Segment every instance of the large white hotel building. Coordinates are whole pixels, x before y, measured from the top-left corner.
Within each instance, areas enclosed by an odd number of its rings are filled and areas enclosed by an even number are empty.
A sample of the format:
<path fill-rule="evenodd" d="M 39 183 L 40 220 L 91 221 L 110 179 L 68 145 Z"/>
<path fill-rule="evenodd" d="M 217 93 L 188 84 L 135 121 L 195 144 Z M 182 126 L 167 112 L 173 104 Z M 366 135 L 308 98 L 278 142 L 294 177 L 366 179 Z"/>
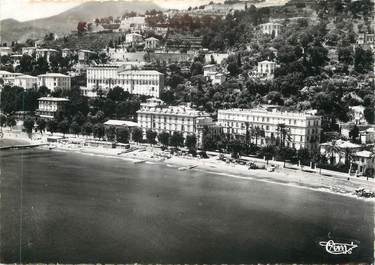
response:
<path fill-rule="evenodd" d="M 196 135 L 199 145 L 202 140 L 203 126 L 215 126 L 215 124 L 208 113 L 196 110 L 188 106 L 167 106 L 160 99 L 152 98 L 147 100 L 147 103 L 141 104 L 141 109 L 137 111 L 138 123 L 143 130 L 144 135 L 148 129 L 157 132 L 158 134 L 164 131 L 169 133 L 178 132 L 182 133 L 184 137 L 194 134 Z"/>
<path fill-rule="evenodd" d="M 129 70 L 117 65 L 100 65 L 96 66 L 90 67 L 87 70 L 87 88 L 81 88 L 83 95 L 90 97 L 94 97 L 97 95 L 96 91 L 101 90 L 105 93 L 110 89 L 118 86 L 132 94 L 144 95 L 159 98 L 160 92 L 164 87 L 164 76 L 163 74 L 153 70 Z"/>
<path fill-rule="evenodd" d="M 321 117 L 313 114 L 294 112 L 282 112 L 275 109 L 259 108 L 253 109 L 236 109 L 218 110 L 218 123 L 223 129 L 224 133 L 230 134 L 236 136 L 242 137 L 246 136 L 246 129 L 251 130 L 251 128 L 258 127 L 264 130 L 265 134 L 265 137 L 258 137 L 258 144 L 262 145 L 266 145 L 266 139 L 275 139 L 280 136 L 277 129 L 279 124 L 284 124 L 288 131 L 290 141 L 286 141 L 286 145 L 297 149 L 306 148 L 310 150 L 316 150 L 319 148 L 321 127 Z M 254 142 L 255 138 L 253 137 L 252 141 Z"/>

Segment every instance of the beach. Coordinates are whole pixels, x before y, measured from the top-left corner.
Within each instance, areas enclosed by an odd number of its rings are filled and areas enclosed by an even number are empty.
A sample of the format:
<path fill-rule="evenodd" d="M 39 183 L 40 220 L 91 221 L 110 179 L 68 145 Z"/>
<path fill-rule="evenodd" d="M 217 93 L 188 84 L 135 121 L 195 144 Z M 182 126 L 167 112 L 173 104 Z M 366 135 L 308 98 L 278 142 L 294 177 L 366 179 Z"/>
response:
<path fill-rule="evenodd" d="M 53 145 L 53 151 L 60 152 L 72 152 L 90 155 L 101 156 L 141 164 L 146 162 L 153 164 L 164 164 L 180 170 L 193 170 L 224 175 L 231 178 L 245 179 L 276 183 L 282 185 L 286 185 L 326 192 L 330 192 L 346 196 L 359 197 L 354 194 L 356 190 L 363 188 L 375 193 L 375 180 L 355 177 L 350 177 L 346 174 L 335 172 L 323 170 L 313 170 L 308 167 L 304 167 L 305 171 L 295 166 L 290 168 L 281 166 L 281 162 L 273 161 L 266 161 L 259 159 L 253 159 L 256 164 L 261 167 L 266 167 L 269 165 L 275 165 L 275 169 L 272 173 L 264 169 L 250 169 L 245 165 L 241 165 L 233 163 L 229 163 L 219 160 L 217 156 L 211 156 L 206 159 L 189 156 L 175 156 L 163 151 L 158 146 L 144 145 L 133 143 L 130 150 L 115 148 L 91 147 L 74 144 L 58 143 Z M 45 137 L 36 136 L 32 141 L 26 134 L 18 132 L 8 132 L 5 136 L 8 142 L 13 142 L 35 144 L 46 143 Z M 374 197 L 367 200 L 375 201 Z M 43 149 L 48 148 L 44 146 Z"/>

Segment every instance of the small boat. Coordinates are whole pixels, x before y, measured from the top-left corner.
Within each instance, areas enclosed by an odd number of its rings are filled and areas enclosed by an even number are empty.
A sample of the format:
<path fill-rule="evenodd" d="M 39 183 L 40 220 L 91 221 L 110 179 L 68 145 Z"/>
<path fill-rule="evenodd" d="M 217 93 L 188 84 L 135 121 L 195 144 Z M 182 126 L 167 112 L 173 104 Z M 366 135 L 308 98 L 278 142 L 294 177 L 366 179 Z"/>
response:
<path fill-rule="evenodd" d="M 139 164 L 144 163 L 147 161 L 145 160 L 138 160 L 140 161 L 135 161 L 134 164 Z"/>
<path fill-rule="evenodd" d="M 52 150 L 58 147 L 51 145 L 47 148 L 49 148 L 49 150 Z"/>
<path fill-rule="evenodd" d="M 182 167 L 178 168 L 179 171 L 183 171 L 195 168 L 196 166 L 197 168 L 197 165 L 194 165 L 190 166 Z"/>

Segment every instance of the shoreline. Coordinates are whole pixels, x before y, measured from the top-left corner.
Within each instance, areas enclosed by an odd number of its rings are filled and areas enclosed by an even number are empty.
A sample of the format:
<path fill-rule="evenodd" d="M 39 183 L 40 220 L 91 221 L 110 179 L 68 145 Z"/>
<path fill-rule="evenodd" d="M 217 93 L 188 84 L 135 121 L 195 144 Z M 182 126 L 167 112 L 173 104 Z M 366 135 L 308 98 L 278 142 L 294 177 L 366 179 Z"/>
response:
<path fill-rule="evenodd" d="M 62 148 L 57 147 L 51 151 L 62 152 L 72 152 L 84 155 L 103 157 L 111 159 L 117 159 L 136 164 L 163 165 L 178 170 L 185 167 L 184 171 L 193 170 L 230 178 L 251 181 L 255 181 L 292 187 L 306 189 L 314 191 L 329 193 L 358 199 L 366 201 L 375 202 L 375 198 L 367 198 L 358 196 L 354 194 L 355 190 L 366 185 L 364 185 L 336 177 L 331 177 L 320 175 L 316 173 L 312 173 L 294 170 L 285 168 L 281 169 L 276 169 L 275 172 L 268 172 L 262 169 L 248 170 L 246 166 L 240 165 L 227 165 L 225 162 L 214 159 L 216 158 L 202 159 L 173 156 L 169 159 L 161 161 L 160 159 L 154 157 L 154 153 L 150 150 L 142 151 L 136 150 L 125 154 L 117 155 L 117 151 L 104 153 L 97 150 L 108 151 L 103 148 L 96 149 L 95 152 L 89 152 L 89 148 L 85 148 L 84 151 L 78 149 Z M 375 192 L 375 183 L 369 181 L 365 188 Z"/>
<path fill-rule="evenodd" d="M 330 193 L 343 196 L 350 197 L 366 201 L 375 202 L 375 198 L 368 198 L 357 196 L 355 190 L 361 188 L 375 192 L 375 182 L 352 178 L 349 179 L 335 176 L 324 176 L 317 173 L 285 168 L 276 168 L 274 172 L 268 172 L 263 169 L 253 169 L 249 170 L 247 166 L 235 164 L 228 164 L 213 157 L 206 159 L 195 158 L 189 157 L 173 156 L 168 159 L 164 157 L 165 153 L 153 147 L 149 147 L 145 148 L 141 146 L 135 145 L 135 150 L 125 153 L 121 153 L 125 149 L 111 149 L 96 147 L 84 147 L 80 148 L 76 146 L 72 149 L 72 145 L 57 144 L 55 148 L 51 149 L 44 147 L 37 147 L 41 150 L 49 150 L 57 152 L 74 153 L 91 156 L 98 156 L 113 159 L 117 159 L 136 164 L 146 163 L 151 165 L 157 164 L 175 168 L 177 170 L 182 170 L 186 171 L 193 170 L 221 176 L 249 181 L 256 181 L 306 189 L 316 191 Z M 29 143 L 35 143 L 35 141 L 19 137 L 4 137 L 3 140 L 22 141 Z"/>

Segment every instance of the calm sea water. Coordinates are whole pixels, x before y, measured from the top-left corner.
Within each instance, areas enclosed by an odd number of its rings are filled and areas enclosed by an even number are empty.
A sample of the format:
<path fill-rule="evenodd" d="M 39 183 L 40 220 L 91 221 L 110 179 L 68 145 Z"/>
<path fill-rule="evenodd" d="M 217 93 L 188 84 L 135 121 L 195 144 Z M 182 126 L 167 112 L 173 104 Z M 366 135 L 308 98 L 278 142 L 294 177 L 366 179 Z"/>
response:
<path fill-rule="evenodd" d="M 14 151 L 0 151 L 1 181 L 1 219 L 0 262 L 7 263 L 23 262 L 64 263 L 124 263 L 128 262 L 157 263 L 216 263 L 293 262 L 304 263 L 371 262 L 374 256 L 373 245 L 374 215 L 372 203 L 341 196 L 298 188 L 260 182 L 234 179 L 223 176 L 194 171 L 185 172 L 162 165 L 135 164 L 115 159 L 39 150 L 18 150 Z M 338 242 L 359 242 L 359 247 L 350 255 L 333 256 L 317 243 L 330 238 Z"/>

